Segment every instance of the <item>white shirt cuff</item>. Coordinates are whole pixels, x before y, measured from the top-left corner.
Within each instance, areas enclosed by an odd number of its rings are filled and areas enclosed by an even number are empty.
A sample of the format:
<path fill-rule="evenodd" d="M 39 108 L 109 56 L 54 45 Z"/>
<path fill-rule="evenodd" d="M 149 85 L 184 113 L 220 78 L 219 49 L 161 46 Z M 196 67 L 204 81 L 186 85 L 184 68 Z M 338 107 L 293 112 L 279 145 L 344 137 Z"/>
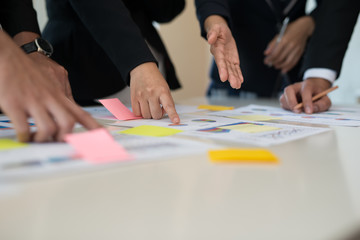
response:
<path fill-rule="evenodd" d="M 328 80 L 332 85 L 336 79 L 337 75 L 337 72 L 333 70 L 325 68 L 312 68 L 307 70 L 306 70 L 304 74 L 303 80 L 305 80 L 309 78 L 322 78 Z"/>

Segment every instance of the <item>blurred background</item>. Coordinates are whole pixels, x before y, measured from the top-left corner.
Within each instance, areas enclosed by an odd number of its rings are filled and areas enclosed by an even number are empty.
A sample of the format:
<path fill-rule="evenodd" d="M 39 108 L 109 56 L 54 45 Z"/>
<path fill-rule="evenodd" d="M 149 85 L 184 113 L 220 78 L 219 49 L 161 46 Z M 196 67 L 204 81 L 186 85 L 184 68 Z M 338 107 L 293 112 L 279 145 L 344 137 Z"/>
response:
<path fill-rule="evenodd" d="M 183 88 L 172 93 L 175 101 L 191 97 L 204 96 L 209 80 L 208 74 L 209 70 L 211 57 L 209 52 L 209 48 L 205 40 L 200 37 L 200 31 L 198 22 L 195 13 L 194 0 L 186 0 L 186 7 L 184 12 L 171 23 L 159 25 L 159 30 L 175 66 Z M 347 52 L 344 61 L 341 75 L 336 84 L 340 86 L 340 89 L 332 93 L 331 96 L 333 103 L 337 104 L 360 103 L 360 24 L 357 23 Z M 45 25 L 47 20 L 45 0 L 33 0 L 36 9 L 38 13 L 38 19 L 42 29 Z M 315 0 L 308 0 L 308 10 L 310 11 L 315 5 Z"/>

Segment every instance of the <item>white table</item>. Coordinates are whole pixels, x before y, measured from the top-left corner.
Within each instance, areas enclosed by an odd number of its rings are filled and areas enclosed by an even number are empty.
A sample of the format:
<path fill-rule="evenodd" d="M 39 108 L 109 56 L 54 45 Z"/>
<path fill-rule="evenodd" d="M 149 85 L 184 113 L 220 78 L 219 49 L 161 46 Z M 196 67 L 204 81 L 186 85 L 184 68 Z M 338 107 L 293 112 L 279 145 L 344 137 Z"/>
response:
<path fill-rule="evenodd" d="M 92 172 L 20 183 L 10 189 L 3 189 L 7 194 L 0 194 L 0 240 L 62 240 L 77 239 L 96 240 L 100 239 L 197 240 L 241 239 L 248 240 L 308 240 L 343 239 L 336 237 L 345 235 L 356 226 L 360 226 L 360 128 L 332 127 L 333 131 L 270 148 L 280 159 L 281 163 L 275 166 L 257 165 L 222 165 L 210 163 L 205 155 L 173 159 Z M 229 100 L 225 102 L 213 101 L 210 103 L 240 106 L 250 104 L 246 101 Z M 206 103 L 206 99 L 200 98 L 181 102 L 195 104 Z M 256 104 L 268 104 L 271 102 L 251 101 Z"/>

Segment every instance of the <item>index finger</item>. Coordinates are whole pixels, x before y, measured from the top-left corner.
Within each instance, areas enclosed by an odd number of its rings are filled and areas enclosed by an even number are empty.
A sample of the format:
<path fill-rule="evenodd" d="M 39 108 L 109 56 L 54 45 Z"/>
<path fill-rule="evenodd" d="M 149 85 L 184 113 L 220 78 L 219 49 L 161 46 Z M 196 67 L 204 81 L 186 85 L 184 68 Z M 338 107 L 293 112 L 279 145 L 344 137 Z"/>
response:
<path fill-rule="evenodd" d="M 304 112 L 308 114 L 312 114 L 313 112 L 313 103 L 312 98 L 314 91 L 312 87 L 307 85 L 307 86 L 304 87 L 301 94 L 302 99 L 304 108 Z"/>
<path fill-rule="evenodd" d="M 164 110 L 168 115 L 171 121 L 175 124 L 176 124 L 180 123 L 180 119 L 176 111 L 174 102 L 173 101 L 173 100 L 169 92 L 169 94 L 164 94 L 160 96 L 160 102 L 162 105 Z"/>
<path fill-rule="evenodd" d="M 299 113 L 299 110 L 294 109 L 294 108 L 298 103 L 297 97 L 297 93 L 299 93 L 301 89 L 301 85 L 299 84 L 294 84 L 285 88 L 284 92 L 284 96 L 286 103 L 286 104 L 290 111 L 291 110 L 295 112 Z"/>
<path fill-rule="evenodd" d="M 64 97 L 63 100 L 63 102 L 72 115 L 74 116 L 75 120 L 88 129 L 94 129 L 103 127 L 89 114 L 80 107 L 76 104 L 72 102 L 68 98 Z"/>
<path fill-rule="evenodd" d="M 27 115 L 24 109 L 18 108 L 13 108 L 9 111 L 6 110 L 8 109 L 3 109 L 5 114 L 10 118 L 14 126 L 16 132 L 17 140 L 21 142 L 29 142 L 31 137 L 30 134 L 29 125 L 27 121 Z"/>

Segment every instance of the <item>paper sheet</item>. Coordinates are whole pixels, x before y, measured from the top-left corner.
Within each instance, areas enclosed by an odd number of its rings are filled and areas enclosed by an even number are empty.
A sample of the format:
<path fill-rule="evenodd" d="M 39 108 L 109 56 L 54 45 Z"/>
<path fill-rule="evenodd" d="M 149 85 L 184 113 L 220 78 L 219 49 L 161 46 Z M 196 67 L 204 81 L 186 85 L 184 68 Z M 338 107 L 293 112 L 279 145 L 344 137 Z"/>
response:
<path fill-rule="evenodd" d="M 18 142 L 11 139 L 0 139 L 0 153 L 1 155 L 1 150 L 5 150 L 12 149 L 20 148 L 28 146 L 28 144 Z"/>
<path fill-rule="evenodd" d="M 310 114 L 312 115 L 304 114 L 297 114 L 290 111 L 287 111 L 280 108 L 264 106 L 254 105 L 250 105 L 248 106 L 239 108 L 229 111 L 223 111 L 219 112 L 211 113 L 211 115 L 228 117 L 234 117 L 254 115 L 262 115 L 266 116 L 279 118 L 285 121 L 300 122 L 314 124 L 330 125 L 347 126 L 360 126 L 360 109 L 352 108 L 332 108 L 328 111 L 322 113 Z"/>
<path fill-rule="evenodd" d="M 263 115 L 242 115 L 238 116 L 231 116 L 231 118 L 247 121 L 255 121 L 259 122 L 264 121 L 278 120 L 282 118 L 278 117 L 275 117 Z"/>
<path fill-rule="evenodd" d="M 229 125 L 225 126 L 219 128 L 224 129 L 226 129 L 238 131 L 246 133 L 258 133 L 270 131 L 279 130 L 281 129 L 277 127 L 263 125 L 261 124 L 246 123 L 244 124 Z"/>
<path fill-rule="evenodd" d="M 235 108 L 231 106 L 227 106 L 213 105 L 200 105 L 199 104 L 198 109 L 203 109 L 213 111 L 218 111 L 231 110 Z"/>
<path fill-rule="evenodd" d="M 141 126 L 140 126 L 121 131 L 119 133 L 134 135 L 143 136 L 160 137 L 171 136 L 184 131 L 181 130 L 164 127 L 155 126 L 147 125 L 143 125 Z"/>
<path fill-rule="evenodd" d="M 116 161 L 127 160 L 131 160 L 132 156 L 126 152 L 126 151 L 122 146 L 115 142 L 112 137 L 105 129 L 101 128 L 81 133 L 71 134 L 67 134 L 65 137 L 66 142 L 67 142 L 76 149 L 76 153 L 82 158 L 93 163 L 100 163 Z"/>
<path fill-rule="evenodd" d="M 98 101 L 105 106 L 118 120 L 127 120 L 140 119 L 143 117 L 138 117 L 133 113 L 123 104 L 122 104 L 120 100 L 116 98 L 111 98 L 113 99 L 103 99 Z"/>

